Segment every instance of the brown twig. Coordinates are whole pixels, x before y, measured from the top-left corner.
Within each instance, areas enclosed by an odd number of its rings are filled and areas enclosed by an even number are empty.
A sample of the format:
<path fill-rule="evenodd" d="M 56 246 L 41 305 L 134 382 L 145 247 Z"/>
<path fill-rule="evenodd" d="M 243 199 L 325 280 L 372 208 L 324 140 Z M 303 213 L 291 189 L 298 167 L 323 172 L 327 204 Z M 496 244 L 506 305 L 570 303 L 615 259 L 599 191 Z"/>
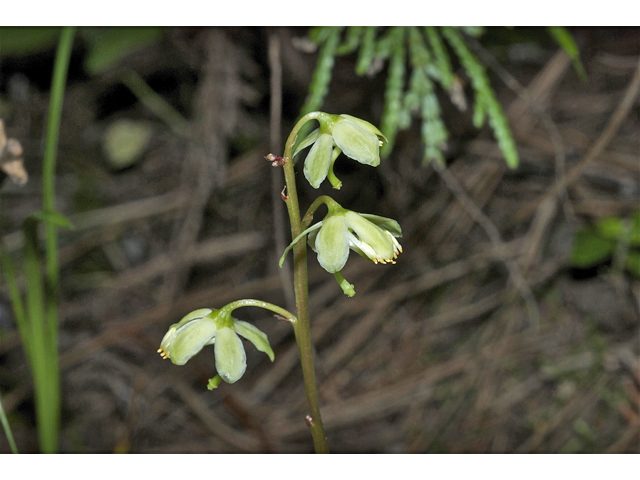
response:
<path fill-rule="evenodd" d="M 482 58 L 510 89 L 514 91 L 519 97 L 543 123 L 552 142 L 555 152 L 556 183 L 558 187 L 558 192 L 567 219 L 575 220 L 575 216 L 567 193 L 565 176 L 566 162 L 566 156 L 562 137 L 555 123 L 541 103 L 536 100 L 522 84 L 498 62 L 496 58 L 475 40 L 470 38 L 470 44 Z M 556 81 L 556 85 L 561 78 L 569 62 L 569 56 L 562 50 L 549 62 L 553 64 L 562 62 L 551 75 Z M 567 58 L 557 60 L 558 56 Z"/>
<path fill-rule="evenodd" d="M 545 199 L 556 196 L 561 189 L 574 183 L 580 176 L 587 165 L 601 154 L 614 137 L 624 120 L 630 112 L 640 91 L 640 63 L 639 63 L 620 103 L 610 118 L 606 127 L 584 156 L 582 160 L 568 171 L 565 177 L 565 184 L 559 184 L 557 180 L 554 184 L 545 194 L 521 208 L 516 214 L 516 218 L 521 220 L 530 216 Z"/>
<path fill-rule="evenodd" d="M 431 162 L 435 169 L 448 187 L 465 209 L 470 216 L 478 223 L 485 232 L 494 246 L 499 247 L 505 246 L 497 227 L 493 223 L 480 209 L 466 193 L 457 180 L 450 172 L 439 165 L 435 162 Z M 520 268 L 514 260 L 505 257 L 503 261 L 509 272 L 510 277 L 514 285 L 523 298 L 527 306 L 529 318 L 532 325 L 537 329 L 539 328 L 539 311 L 535 297 L 521 272 Z"/>
<path fill-rule="evenodd" d="M 281 130 L 282 116 L 282 73 L 280 36 L 279 30 L 268 34 L 268 47 L 270 74 L 270 150 L 277 153 L 281 151 L 281 140 L 282 134 Z M 282 175 L 279 169 L 271 169 L 271 188 L 272 208 L 274 217 L 273 224 L 276 259 L 280 256 L 286 247 L 286 240 L 285 235 L 286 227 L 282 199 L 286 195 L 280 193 L 282 186 Z M 293 280 L 290 262 L 287 258 L 284 266 L 278 270 L 287 309 L 291 311 L 295 311 L 295 300 L 293 292 Z"/>

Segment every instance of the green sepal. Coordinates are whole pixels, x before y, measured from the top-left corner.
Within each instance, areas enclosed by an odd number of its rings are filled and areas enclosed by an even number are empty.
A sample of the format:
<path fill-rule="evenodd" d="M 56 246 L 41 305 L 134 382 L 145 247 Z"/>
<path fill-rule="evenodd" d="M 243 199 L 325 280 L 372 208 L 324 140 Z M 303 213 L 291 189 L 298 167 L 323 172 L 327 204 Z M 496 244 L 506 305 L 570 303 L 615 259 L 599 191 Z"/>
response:
<path fill-rule="evenodd" d="M 384 259 L 392 259 L 394 255 L 394 245 L 390 241 L 390 237 L 381 229 L 358 213 L 349 211 L 345 216 L 346 221 L 348 225 L 357 235 L 360 241 L 372 247 L 377 254 Z"/>
<path fill-rule="evenodd" d="M 199 309 L 191 312 L 184 316 L 177 324 L 173 325 L 178 328 L 187 323 L 193 320 L 201 318 L 211 314 L 214 310 L 207 308 L 202 308 L 204 309 Z"/>
<path fill-rule="evenodd" d="M 379 129 L 369 122 L 347 114 L 341 114 L 340 117 L 344 118 L 370 133 L 382 138 L 386 142 L 388 142 L 387 138 L 384 135 Z"/>
<path fill-rule="evenodd" d="M 314 130 L 303 140 L 299 143 L 291 157 L 294 158 L 302 150 L 316 142 L 320 132 L 320 128 Z"/>
<path fill-rule="evenodd" d="M 243 321 L 234 319 L 234 325 L 237 333 L 251 342 L 256 348 L 258 350 L 265 353 L 273 363 L 274 360 L 274 353 L 270 345 L 266 334 L 250 323 Z"/>
<path fill-rule="evenodd" d="M 305 160 L 303 170 L 306 178 L 312 186 L 317 189 L 326 177 L 330 166 L 333 150 L 333 139 L 331 135 L 327 134 L 320 134 L 311 149 Z"/>
<path fill-rule="evenodd" d="M 246 370 L 246 354 L 241 340 L 234 329 L 225 327 L 218 330 L 216 334 L 215 357 L 216 370 L 225 382 L 230 383 L 234 383 L 240 379 Z"/>
<path fill-rule="evenodd" d="M 288 253 L 298 241 L 306 235 L 321 227 L 323 222 L 322 221 L 315 224 L 304 231 L 295 238 L 287 247 L 284 252 L 279 261 L 279 267 L 282 268 L 286 257 Z"/>
<path fill-rule="evenodd" d="M 176 365 L 184 365 L 217 335 L 217 329 L 214 320 L 208 317 L 203 317 L 190 320 L 180 326 L 177 324 L 171 327 L 163 339 L 161 345 L 162 350 L 168 355 L 172 363 Z"/>
<path fill-rule="evenodd" d="M 397 221 L 390 218 L 384 217 L 379 216 L 371 214 L 358 214 L 362 217 L 384 230 L 388 231 L 395 237 L 402 237 L 402 233 L 401 228 Z"/>
<path fill-rule="evenodd" d="M 341 149 L 343 153 L 354 160 L 374 167 L 380 165 L 380 157 L 379 153 L 380 141 L 376 134 L 360 126 L 361 123 L 368 123 L 363 121 L 356 123 L 349 119 L 344 118 L 337 122 L 333 128 L 332 135 L 336 145 Z"/>
<path fill-rule="evenodd" d="M 332 274 L 342 270 L 349 256 L 349 239 L 347 225 L 344 216 L 329 216 L 323 220 L 323 225 L 318 234 L 315 240 L 315 244 L 318 261 L 323 268 Z"/>

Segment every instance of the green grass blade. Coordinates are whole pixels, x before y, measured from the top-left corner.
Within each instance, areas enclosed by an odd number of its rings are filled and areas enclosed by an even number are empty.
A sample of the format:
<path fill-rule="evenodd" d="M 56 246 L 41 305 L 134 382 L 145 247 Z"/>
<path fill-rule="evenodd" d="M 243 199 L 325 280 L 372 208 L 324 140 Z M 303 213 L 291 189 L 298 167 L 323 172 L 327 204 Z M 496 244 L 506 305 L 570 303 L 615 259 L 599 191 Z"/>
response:
<path fill-rule="evenodd" d="M 33 218 L 27 218 L 23 224 L 24 242 L 24 268 L 26 287 L 26 312 L 30 328 L 29 336 L 23 339 L 23 343 L 29 343 L 30 360 L 34 383 L 36 414 L 40 446 L 42 453 L 54 453 L 57 447 L 57 438 L 55 412 L 51 412 L 52 400 L 51 379 L 47 373 L 49 368 L 48 363 L 52 360 L 51 349 L 48 340 L 50 333 L 46 323 L 45 310 L 45 292 L 39 250 L 39 245 L 37 233 L 38 227 L 38 221 Z"/>
<path fill-rule="evenodd" d="M 33 367 L 36 386 L 36 405 L 40 445 L 42 452 L 57 452 L 58 434 L 60 419 L 60 395 L 57 336 L 58 323 L 57 308 L 59 278 L 58 245 L 56 225 L 50 222 L 45 222 L 46 288 L 46 298 L 41 276 L 36 277 L 37 256 L 37 236 L 30 239 L 36 243 L 31 246 L 31 257 L 27 258 L 27 246 L 25 242 L 25 273 L 29 278 L 27 295 L 33 297 L 27 302 L 34 315 L 29 314 L 33 330 L 34 344 L 42 343 L 42 350 L 34 348 Z M 43 209 L 44 213 L 55 212 L 55 170 L 63 101 L 68 69 L 76 27 L 64 27 L 61 33 L 56 54 L 53 74 L 43 162 Z M 25 230 L 31 234 L 31 222 L 26 222 Z M 36 302 L 43 302 L 43 306 L 37 304 L 31 305 L 31 301 Z M 29 291 L 32 287 L 37 290 L 33 294 Z"/>
<path fill-rule="evenodd" d="M 17 455 L 19 452 L 16 445 L 12 432 L 11 428 L 3 408 L 1 398 L 0 399 L 0 422 L 2 425 L 4 431 L 12 453 Z"/>
<path fill-rule="evenodd" d="M 7 283 L 9 294 L 16 323 L 20 334 L 23 339 L 30 337 L 30 328 L 26 316 L 24 303 L 21 295 L 12 261 L 2 243 L 0 243 L 0 259 L 3 275 Z M 31 356 L 29 341 L 23 341 L 23 345 L 28 358 Z"/>

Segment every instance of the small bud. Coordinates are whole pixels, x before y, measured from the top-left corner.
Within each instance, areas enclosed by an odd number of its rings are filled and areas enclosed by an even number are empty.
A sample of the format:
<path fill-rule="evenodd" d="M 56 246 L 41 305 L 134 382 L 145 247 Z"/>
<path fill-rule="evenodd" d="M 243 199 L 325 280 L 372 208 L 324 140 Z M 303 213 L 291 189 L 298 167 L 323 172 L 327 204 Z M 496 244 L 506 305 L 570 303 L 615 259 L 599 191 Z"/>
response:
<path fill-rule="evenodd" d="M 264 157 L 267 161 L 271 162 L 271 165 L 274 167 L 282 166 L 286 163 L 286 159 L 283 157 L 279 156 L 269 153 L 268 155 Z"/>

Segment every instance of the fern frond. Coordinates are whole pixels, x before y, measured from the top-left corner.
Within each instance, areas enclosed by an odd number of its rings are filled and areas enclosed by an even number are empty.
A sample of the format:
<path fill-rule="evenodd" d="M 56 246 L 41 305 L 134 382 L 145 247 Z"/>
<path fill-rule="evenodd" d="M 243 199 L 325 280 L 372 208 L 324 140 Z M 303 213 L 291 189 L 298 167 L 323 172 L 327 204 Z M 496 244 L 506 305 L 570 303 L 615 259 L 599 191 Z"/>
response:
<path fill-rule="evenodd" d="M 391 57 L 386 87 L 384 108 L 380 128 L 388 140 L 383 147 L 382 154 L 386 156 L 392 149 L 399 125 L 405 76 L 405 52 L 404 35 L 405 31 L 403 27 L 393 27 L 389 33 L 389 48 Z"/>
<path fill-rule="evenodd" d="M 442 31 L 449 44 L 459 58 L 469 77 L 476 94 L 476 107 L 480 106 L 486 113 L 490 125 L 507 164 L 511 169 L 518 166 L 518 153 L 505 115 L 490 85 L 485 69 L 469 49 L 458 31 L 450 27 L 444 27 Z M 474 121 L 480 121 L 483 117 L 482 113 L 474 115 Z"/>
<path fill-rule="evenodd" d="M 315 38 L 322 43 L 317 64 L 313 74 L 307 98 L 301 110 L 301 115 L 320 109 L 326 95 L 332 76 L 332 72 L 337 48 L 340 38 L 340 34 L 343 27 L 323 27 L 319 31 L 315 32 Z"/>
<path fill-rule="evenodd" d="M 374 57 L 375 51 L 375 43 L 376 27 L 364 27 L 364 31 L 361 44 L 360 45 L 359 53 L 355 69 L 357 75 L 362 76 L 368 72 Z"/>
<path fill-rule="evenodd" d="M 345 55 L 351 53 L 357 49 L 360 44 L 361 38 L 363 31 L 364 27 L 360 26 L 349 26 L 347 30 L 344 41 L 339 45 L 336 51 L 337 55 Z"/>
<path fill-rule="evenodd" d="M 573 65 L 581 80 L 586 81 L 587 75 L 585 70 L 580 60 L 580 55 L 578 47 L 572 36 L 566 28 L 557 26 L 548 27 L 548 31 L 558 44 L 567 54 L 571 58 Z"/>
<path fill-rule="evenodd" d="M 433 51 L 435 58 L 435 65 L 436 69 L 433 72 L 443 87 L 448 90 L 453 82 L 454 78 L 449 55 L 442 40 L 435 27 L 425 27 L 425 31 L 432 51 Z"/>

